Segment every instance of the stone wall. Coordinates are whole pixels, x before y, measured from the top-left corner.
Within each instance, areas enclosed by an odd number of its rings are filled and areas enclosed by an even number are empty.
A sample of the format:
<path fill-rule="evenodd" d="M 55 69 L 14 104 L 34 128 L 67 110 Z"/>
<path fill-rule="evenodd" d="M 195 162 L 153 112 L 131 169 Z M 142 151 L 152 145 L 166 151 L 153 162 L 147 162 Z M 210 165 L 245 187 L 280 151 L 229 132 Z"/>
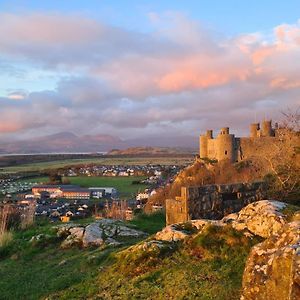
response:
<path fill-rule="evenodd" d="M 191 187 L 181 187 L 181 196 L 171 199 L 166 199 L 166 220 L 167 224 L 171 224 L 189 221 L 195 219 L 220 219 L 226 215 L 238 211 L 249 203 L 263 199 L 264 196 L 265 186 L 263 182 L 256 182 L 252 183 L 241 183 L 233 184 L 211 185 Z"/>

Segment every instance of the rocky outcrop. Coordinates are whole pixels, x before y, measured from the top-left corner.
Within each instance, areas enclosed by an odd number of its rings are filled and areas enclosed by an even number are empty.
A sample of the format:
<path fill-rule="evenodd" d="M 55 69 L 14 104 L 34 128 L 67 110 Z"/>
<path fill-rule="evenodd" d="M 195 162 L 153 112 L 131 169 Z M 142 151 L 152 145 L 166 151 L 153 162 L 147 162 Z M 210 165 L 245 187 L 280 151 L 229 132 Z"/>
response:
<path fill-rule="evenodd" d="M 189 236 L 190 236 L 191 233 L 186 230 L 182 227 L 179 226 L 179 224 L 173 224 L 175 225 L 170 225 L 166 227 L 161 231 L 156 233 L 155 238 L 155 239 L 159 241 L 176 242 L 180 240 L 182 240 Z"/>
<path fill-rule="evenodd" d="M 189 237 L 201 234 L 206 226 L 230 226 L 248 236 L 259 236 L 266 239 L 265 241 L 253 247 L 247 261 L 243 279 L 243 289 L 242 300 L 296 300 L 300 299 L 300 214 L 297 208 L 278 201 L 264 200 L 252 203 L 245 207 L 240 212 L 227 215 L 221 220 L 194 220 L 184 223 L 169 225 L 155 235 L 156 242 L 163 242 L 173 246 L 177 241 L 188 239 Z M 142 249 L 148 249 L 147 245 L 157 248 L 155 243 L 150 244 L 146 244 L 142 244 Z"/>
<path fill-rule="evenodd" d="M 81 225 L 72 224 L 68 224 L 61 226 L 57 227 L 57 236 L 65 239 L 61 244 L 61 248 L 69 248 L 75 245 L 85 247 L 96 246 L 96 247 L 104 245 L 109 246 L 117 246 L 121 244 L 121 242 L 117 240 L 120 238 L 138 238 L 145 237 L 147 234 L 141 231 L 129 227 L 123 222 L 115 220 L 109 219 L 101 219 L 85 226 Z"/>
<path fill-rule="evenodd" d="M 252 248 L 252 250 L 248 258 L 243 278 L 243 291 L 242 300 L 296 300 L 300 299 L 300 222 L 296 221 L 285 225 L 278 231 L 268 239 Z"/>
<path fill-rule="evenodd" d="M 264 200 L 255 202 L 248 205 L 236 214 L 232 214 L 223 218 L 223 221 L 227 223 L 231 223 L 235 229 L 240 231 L 245 229 L 256 235 L 266 238 L 273 234 L 277 232 L 281 229 L 283 225 L 287 223 L 287 219 L 282 211 L 287 205 L 284 203 L 277 201 Z"/>
<path fill-rule="evenodd" d="M 266 200 L 262 200 L 250 204 L 237 213 L 230 214 L 219 220 L 206 220 L 202 219 L 198 220 L 194 220 L 184 223 L 173 224 L 166 227 L 155 235 L 155 240 L 170 241 L 177 241 L 182 240 L 195 233 L 199 234 L 206 225 L 211 224 L 209 225 L 220 226 L 230 225 L 235 229 L 239 231 L 243 231 L 246 236 L 256 235 L 265 238 L 266 238 L 279 231 L 282 227 L 282 226 L 288 222 L 288 218 L 283 210 L 288 206 L 284 203 L 278 201 Z"/>

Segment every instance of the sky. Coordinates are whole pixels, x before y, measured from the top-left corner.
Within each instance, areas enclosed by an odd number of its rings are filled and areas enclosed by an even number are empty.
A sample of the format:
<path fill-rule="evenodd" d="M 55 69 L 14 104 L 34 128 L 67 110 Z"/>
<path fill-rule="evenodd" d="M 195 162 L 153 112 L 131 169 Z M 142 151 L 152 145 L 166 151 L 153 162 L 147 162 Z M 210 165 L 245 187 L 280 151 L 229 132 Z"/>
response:
<path fill-rule="evenodd" d="M 299 108 L 300 102 L 300 1 L 280 1 L 262 0 L 243 1 L 235 0 L 146 1 L 56 0 L 42 1 L 0 0 L 0 141 L 29 138 L 68 131 L 79 135 L 92 134 L 109 134 L 123 139 L 144 138 L 160 138 L 177 135 L 180 146 L 180 137 L 188 135 L 196 136 L 210 128 L 217 131 L 220 127 L 229 126 L 237 135 L 247 135 L 249 123 L 267 118 L 279 119 L 283 110 Z"/>

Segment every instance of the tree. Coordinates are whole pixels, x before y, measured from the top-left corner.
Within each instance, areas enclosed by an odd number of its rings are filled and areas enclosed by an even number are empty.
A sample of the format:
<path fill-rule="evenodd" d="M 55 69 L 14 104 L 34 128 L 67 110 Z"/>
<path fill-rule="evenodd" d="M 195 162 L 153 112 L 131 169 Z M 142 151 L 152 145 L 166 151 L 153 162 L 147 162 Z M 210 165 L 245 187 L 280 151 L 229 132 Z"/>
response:
<path fill-rule="evenodd" d="M 270 143 L 270 149 L 265 158 L 270 169 L 271 173 L 265 178 L 268 179 L 272 189 L 272 196 L 287 198 L 292 195 L 299 195 L 300 191 L 300 178 L 299 174 L 300 160 L 300 136 L 299 132 L 300 126 L 300 119 L 299 108 L 294 112 L 288 110 L 282 113 L 283 117 L 276 132 L 277 139 Z"/>
<path fill-rule="evenodd" d="M 57 173 L 57 172 L 52 171 L 52 172 L 49 173 L 49 182 L 52 184 L 61 184 L 62 182 L 62 176 Z"/>

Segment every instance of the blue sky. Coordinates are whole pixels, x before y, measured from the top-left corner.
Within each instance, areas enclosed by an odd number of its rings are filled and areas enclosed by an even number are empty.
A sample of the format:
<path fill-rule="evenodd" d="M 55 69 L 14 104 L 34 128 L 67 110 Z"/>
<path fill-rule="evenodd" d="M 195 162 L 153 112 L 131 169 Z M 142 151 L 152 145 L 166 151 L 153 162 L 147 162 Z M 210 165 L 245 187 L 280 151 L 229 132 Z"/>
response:
<path fill-rule="evenodd" d="M 0 120 L 0 139 L 15 138 L 19 139 L 64 131 L 80 134 L 100 134 L 107 133 L 124 139 L 158 135 L 173 136 L 196 135 L 208 128 L 217 129 L 223 126 L 237 127 L 237 133 L 247 134 L 247 128 L 255 114 L 259 120 L 265 116 L 276 119 L 282 110 L 299 105 L 300 93 L 300 1 L 220 1 L 104 1 L 98 0 L 82 1 L 74 0 L 28 1 L 0 0 L 0 111 L 4 117 Z"/>
<path fill-rule="evenodd" d="M 0 10 L 7 12 L 46 11 L 59 11 L 67 13 L 79 11 L 113 24 L 135 30 L 149 30 L 149 24 L 147 21 L 147 13 L 152 12 L 160 13 L 167 11 L 179 11 L 210 26 L 229 34 L 234 34 L 266 30 L 268 30 L 281 23 L 295 23 L 299 17 L 300 5 L 300 1 L 294 0 L 281 1 L 267 0 L 193 0 L 181 1 L 177 0 L 169 1 L 163 1 L 155 0 L 151 1 L 135 0 L 122 0 L 118 1 L 92 0 L 85 1 L 81 0 L 57 0 L 45 1 L 38 0 L 32 1 L 0 0 Z"/>

